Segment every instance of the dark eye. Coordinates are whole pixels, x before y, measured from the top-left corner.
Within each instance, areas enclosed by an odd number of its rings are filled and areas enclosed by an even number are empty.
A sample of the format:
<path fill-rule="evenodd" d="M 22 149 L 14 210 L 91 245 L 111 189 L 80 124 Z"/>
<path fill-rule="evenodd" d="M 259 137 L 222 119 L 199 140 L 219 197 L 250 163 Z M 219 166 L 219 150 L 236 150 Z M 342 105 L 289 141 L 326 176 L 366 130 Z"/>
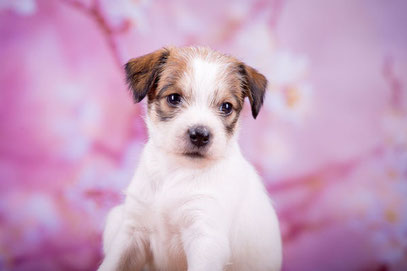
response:
<path fill-rule="evenodd" d="M 219 108 L 221 112 L 225 115 L 229 115 L 232 112 L 233 108 L 232 104 L 227 102 L 225 103 L 224 103 L 219 107 L 221 108 Z"/>
<path fill-rule="evenodd" d="M 177 94 L 178 93 L 174 93 L 167 96 L 167 101 L 170 105 L 175 106 L 176 106 L 180 104 L 182 100 L 181 95 Z"/>

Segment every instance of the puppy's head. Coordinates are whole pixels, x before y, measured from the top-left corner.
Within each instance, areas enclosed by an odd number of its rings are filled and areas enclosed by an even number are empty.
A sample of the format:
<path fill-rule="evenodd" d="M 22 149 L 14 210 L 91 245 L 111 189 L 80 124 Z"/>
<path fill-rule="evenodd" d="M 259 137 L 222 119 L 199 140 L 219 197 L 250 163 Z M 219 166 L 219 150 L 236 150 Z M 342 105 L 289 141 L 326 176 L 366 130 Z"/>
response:
<path fill-rule="evenodd" d="M 175 155 L 180 158 L 198 161 L 218 159 L 226 154 L 231 141 L 235 139 L 239 116 L 246 97 L 250 100 L 252 115 L 256 118 L 262 105 L 267 82 L 264 76 L 259 73 L 254 69 L 231 57 L 206 48 L 188 47 L 190 48 L 165 48 L 143 56 L 130 60 L 125 67 L 128 83 L 136 102 L 140 102 L 144 97 L 148 97 L 148 105 L 147 122 L 150 138 L 154 144 L 167 153 Z"/>

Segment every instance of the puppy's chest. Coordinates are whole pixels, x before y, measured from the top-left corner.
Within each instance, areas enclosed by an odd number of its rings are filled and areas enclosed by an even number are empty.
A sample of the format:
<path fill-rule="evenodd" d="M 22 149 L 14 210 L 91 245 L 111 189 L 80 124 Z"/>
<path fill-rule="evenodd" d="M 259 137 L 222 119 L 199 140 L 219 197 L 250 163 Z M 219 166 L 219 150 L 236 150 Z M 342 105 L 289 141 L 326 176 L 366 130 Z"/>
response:
<path fill-rule="evenodd" d="M 150 233 L 159 233 L 174 234 L 180 231 L 194 220 L 199 213 L 200 216 L 207 215 L 211 215 L 214 206 L 224 205 L 218 194 L 210 189 L 200 189 L 187 186 L 171 185 L 173 186 L 164 186 L 150 192 L 148 197 L 144 197 L 138 202 L 139 206 L 135 209 L 139 210 L 137 216 L 139 219 L 138 224 L 142 224 L 147 228 Z"/>
<path fill-rule="evenodd" d="M 218 173 L 214 174 L 191 174 L 185 173 L 181 174 L 144 176 L 149 178 L 144 179 L 133 195 L 136 200 L 134 202 L 134 207 L 137 223 L 142 224 L 151 233 L 155 232 L 173 234 L 182 231 L 182 229 L 194 222 L 194 219 L 205 219 L 218 216 L 225 217 L 227 213 L 230 213 L 236 202 L 242 189 L 236 176 L 230 175 L 224 171 L 222 174 Z"/>

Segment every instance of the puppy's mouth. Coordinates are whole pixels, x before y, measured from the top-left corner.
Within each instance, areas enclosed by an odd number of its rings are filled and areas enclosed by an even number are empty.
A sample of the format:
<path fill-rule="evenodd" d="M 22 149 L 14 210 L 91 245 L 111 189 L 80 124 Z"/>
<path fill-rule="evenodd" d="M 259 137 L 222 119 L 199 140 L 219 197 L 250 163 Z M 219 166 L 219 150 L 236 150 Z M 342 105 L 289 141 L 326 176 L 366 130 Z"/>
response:
<path fill-rule="evenodd" d="M 184 152 L 183 155 L 189 158 L 196 159 L 200 159 L 205 158 L 205 155 L 203 153 L 196 151 L 192 152 Z"/>

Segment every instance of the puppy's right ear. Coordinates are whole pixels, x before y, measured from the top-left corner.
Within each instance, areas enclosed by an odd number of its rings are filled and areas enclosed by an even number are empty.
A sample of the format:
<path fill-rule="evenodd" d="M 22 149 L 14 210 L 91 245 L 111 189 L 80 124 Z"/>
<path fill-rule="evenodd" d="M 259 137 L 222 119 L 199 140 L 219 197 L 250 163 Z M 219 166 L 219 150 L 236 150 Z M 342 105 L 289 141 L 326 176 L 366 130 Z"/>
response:
<path fill-rule="evenodd" d="M 164 48 L 146 55 L 136 58 L 129 60 L 129 62 L 125 64 L 126 79 L 130 89 L 132 92 L 135 102 L 140 102 L 148 93 L 152 93 L 155 89 L 163 66 L 166 62 L 169 55 L 169 50 Z"/>

